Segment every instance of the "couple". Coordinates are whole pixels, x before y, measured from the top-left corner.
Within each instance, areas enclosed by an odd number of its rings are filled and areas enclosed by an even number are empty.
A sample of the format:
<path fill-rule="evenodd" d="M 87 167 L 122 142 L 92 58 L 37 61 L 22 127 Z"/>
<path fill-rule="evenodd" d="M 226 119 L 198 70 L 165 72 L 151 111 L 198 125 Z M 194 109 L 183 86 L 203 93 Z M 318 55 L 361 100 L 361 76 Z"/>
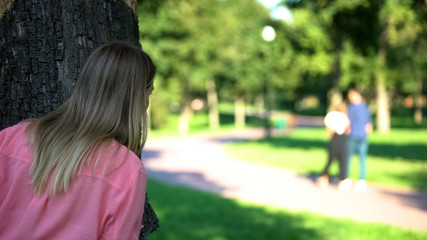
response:
<path fill-rule="evenodd" d="M 348 109 L 344 103 L 336 105 L 333 110 L 326 115 L 325 120 L 326 129 L 332 137 L 329 146 L 328 161 L 319 180 L 320 187 L 324 187 L 328 185 L 329 181 L 328 173 L 330 165 L 333 159 L 338 159 L 340 172 L 340 176 L 339 191 L 348 191 L 352 185 L 352 180 L 348 178 L 351 160 L 352 155 L 357 152 L 359 154 L 360 166 L 360 174 L 359 179 L 355 184 L 355 189 L 360 192 L 366 191 L 367 185 L 365 180 L 366 174 L 366 160 L 368 149 L 368 140 L 367 136 L 372 132 L 371 116 L 368 108 L 365 104 L 361 95 L 358 91 L 351 89 L 348 93 L 348 98 L 350 102 Z"/>

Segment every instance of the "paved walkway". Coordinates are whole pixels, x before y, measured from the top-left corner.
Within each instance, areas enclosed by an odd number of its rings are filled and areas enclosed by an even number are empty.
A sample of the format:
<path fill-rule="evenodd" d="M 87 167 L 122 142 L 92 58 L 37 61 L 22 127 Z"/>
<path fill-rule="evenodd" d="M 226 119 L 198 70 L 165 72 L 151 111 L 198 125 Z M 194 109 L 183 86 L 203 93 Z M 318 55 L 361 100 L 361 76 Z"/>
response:
<path fill-rule="evenodd" d="M 227 155 L 222 148 L 225 142 L 241 139 L 258 138 L 263 136 L 261 129 L 241 132 L 235 132 L 219 137 L 196 136 L 186 137 L 176 137 L 161 139 L 149 140 L 143 154 L 143 161 L 149 177 L 168 183 L 187 186 L 193 188 L 218 194 L 224 197 L 238 199 L 261 204 L 266 204 L 293 210 L 300 210 L 320 213 L 325 215 L 356 219 L 360 221 L 381 222 L 413 229 L 427 230 L 427 193 L 397 190 L 369 185 L 366 192 L 360 193 L 353 190 L 344 193 L 338 191 L 336 186 L 332 185 L 328 188 L 322 189 L 315 184 L 314 180 L 304 176 L 300 176 L 292 172 L 261 165 L 244 162 Z"/>

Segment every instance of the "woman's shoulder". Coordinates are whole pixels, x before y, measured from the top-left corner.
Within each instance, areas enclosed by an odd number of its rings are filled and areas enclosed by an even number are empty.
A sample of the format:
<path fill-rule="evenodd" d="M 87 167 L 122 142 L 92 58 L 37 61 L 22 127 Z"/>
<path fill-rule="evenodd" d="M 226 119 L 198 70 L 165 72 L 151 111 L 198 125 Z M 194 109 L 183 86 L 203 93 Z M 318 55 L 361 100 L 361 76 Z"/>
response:
<path fill-rule="evenodd" d="M 111 185 L 113 185 L 118 188 L 122 188 L 129 184 L 129 182 L 138 177 L 145 177 L 145 170 L 140 159 L 137 155 L 124 146 L 115 141 L 110 141 L 102 144 L 95 150 L 88 164 L 83 167 L 81 174 L 97 178 L 107 182 Z"/>
<path fill-rule="evenodd" d="M 19 123 L 6 128 L 0 131 L 0 136 L 4 137 L 21 133 L 23 133 L 27 127 L 30 123 L 29 121 L 23 121 Z"/>
<path fill-rule="evenodd" d="M 18 158 L 27 159 L 31 156 L 31 152 L 27 142 L 27 137 L 25 131 L 30 123 L 31 122 L 25 121 L 4 129 L 0 133 L 0 151 L 8 155 Z"/>

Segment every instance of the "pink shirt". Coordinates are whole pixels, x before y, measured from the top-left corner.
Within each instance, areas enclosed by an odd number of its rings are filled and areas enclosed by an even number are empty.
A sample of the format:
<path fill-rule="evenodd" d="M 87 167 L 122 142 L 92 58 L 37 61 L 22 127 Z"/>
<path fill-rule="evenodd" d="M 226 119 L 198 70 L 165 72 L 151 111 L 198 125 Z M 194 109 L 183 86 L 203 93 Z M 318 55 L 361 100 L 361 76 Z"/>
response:
<path fill-rule="evenodd" d="M 139 158 L 125 147 L 114 142 L 96 150 L 93 158 L 99 157 L 99 163 L 93 168 L 93 163 L 83 167 L 82 171 L 73 179 L 67 192 L 49 198 L 48 190 L 40 196 L 34 194 L 29 173 L 33 158 L 33 152 L 26 143 L 26 137 L 24 131 L 28 123 L 21 123 L 0 132 L 0 239 L 4 240 L 23 239 L 59 239 L 63 240 L 106 239 L 138 239 L 144 206 L 146 187 L 146 176 L 144 168 Z M 109 160 L 111 160 L 108 170 L 103 174 L 104 167 Z"/>

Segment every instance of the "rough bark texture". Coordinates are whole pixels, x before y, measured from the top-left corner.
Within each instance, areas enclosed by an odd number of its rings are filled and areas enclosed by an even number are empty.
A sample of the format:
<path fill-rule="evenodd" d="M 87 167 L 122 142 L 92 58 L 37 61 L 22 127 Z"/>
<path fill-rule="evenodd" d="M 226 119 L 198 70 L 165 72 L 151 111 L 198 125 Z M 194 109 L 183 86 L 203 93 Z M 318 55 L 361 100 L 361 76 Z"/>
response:
<path fill-rule="evenodd" d="M 139 34 L 137 20 L 134 10 L 121 0 L 60 0 L 56 1 L 46 0 L 20 0 L 10 1 L 1 1 L 0 9 L 0 129 L 13 125 L 24 119 L 31 118 L 37 118 L 55 109 L 63 103 L 73 91 L 79 70 L 92 50 L 98 46 L 110 40 L 124 40 L 139 46 Z M 147 232 L 156 228 L 158 220 L 147 201 L 146 211 L 144 215 L 145 231 Z M 127 0 L 134 4 L 137 0 Z"/>
<path fill-rule="evenodd" d="M 1 85 L 0 94 L 1 112 L 0 119 L 2 128 L 12 125 L 26 118 L 34 118 L 39 117 L 61 105 L 69 96 L 73 90 L 80 66 L 84 63 L 91 51 L 101 44 L 110 40 L 126 40 L 138 45 L 138 32 L 137 19 L 133 11 L 123 2 L 119 0 L 106 1 L 102 0 L 87 1 L 83 0 L 65 1 L 44 1 L 16 0 L 12 5 L 10 10 L 6 12 L 0 22 L 0 50 L 1 54 L 0 67 L 0 77 Z"/>
<path fill-rule="evenodd" d="M 143 240 L 147 239 L 148 235 L 156 230 L 159 226 L 159 221 L 156 214 L 154 210 L 149 203 L 148 200 L 147 193 L 145 197 L 144 213 L 141 225 L 142 223 L 143 228 L 141 230 L 139 238 L 141 240 Z"/>

